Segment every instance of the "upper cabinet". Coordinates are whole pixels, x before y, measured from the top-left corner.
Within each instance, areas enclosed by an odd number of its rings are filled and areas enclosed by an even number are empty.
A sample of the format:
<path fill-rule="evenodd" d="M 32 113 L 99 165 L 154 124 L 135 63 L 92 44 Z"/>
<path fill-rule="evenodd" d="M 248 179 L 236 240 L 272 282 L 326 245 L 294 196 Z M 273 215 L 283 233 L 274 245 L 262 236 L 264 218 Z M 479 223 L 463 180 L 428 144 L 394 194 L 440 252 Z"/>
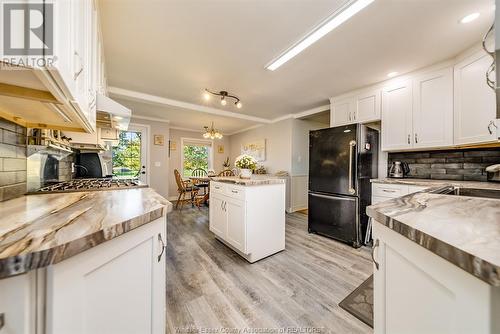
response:
<path fill-rule="evenodd" d="M 453 145 L 453 71 L 451 67 L 436 70 L 416 76 L 411 80 L 407 80 L 391 86 L 385 87 L 382 96 L 382 149 L 386 151 L 419 148 L 434 148 Z"/>
<path fill-rule="evenodd" d="M 450 66 L 446 68 L 434 71 L 417 76 L 413 80 L 413 147 L 418 148 L 432 148 L 453 145 L 453 70 Z"/>
<path fill-rule="evenodd" d="M 382 150 L 391 150 L 406 149 L 412 146 L 412 134 L 413 89 L 412 82 L 408 80 L 384 88 L 382 95 Z"/>
<path fill-rule="evenodd" d="M 371 89 L 367 90 L 361 90 L 349 95 L 331 99 L 331 126 L 338 126 L 355 123 L 363 123 L 380 120 L 380 89 Z"/>
<path fill-rule="evenodd" d="M 4 66 L 0 71 L 0 108 L 4 117 L 26 127 L 49 128 L 92 133 L 96 130 L 96 119 L 97 91 L 105 93 L 104 67 L 97 9 L 97 4 L 95 0 L 62 0 L 46 4 L 44 10 L 45 19 L 53 23 L 53 54 L 44 55 L 45 66 L 37 67 L 26 66 L 21 70 L 13 71 Z"/>
<path fill-rule="evenodd" d="M 491 57 L 483 52 L 479 52 L 455 64 L 454 70 L 454 136 L 455 144 L 465 144 L 486 142 L 490 142 L 496 139 L 496 134 L 491 123 L 496 119 L 496 103 L 494 91 L 487 85 L 485 74 L 492 61 Z"/>

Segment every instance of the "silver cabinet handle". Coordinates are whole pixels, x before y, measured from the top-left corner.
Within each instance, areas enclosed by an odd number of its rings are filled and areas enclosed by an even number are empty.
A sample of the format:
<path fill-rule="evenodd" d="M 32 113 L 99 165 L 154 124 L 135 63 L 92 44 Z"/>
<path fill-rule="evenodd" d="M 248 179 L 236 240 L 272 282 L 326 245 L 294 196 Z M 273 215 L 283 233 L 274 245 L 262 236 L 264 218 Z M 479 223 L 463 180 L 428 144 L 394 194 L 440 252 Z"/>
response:
<path fill-rule="evenodd" d="M 355 194 L 356 191 L 353 186 L 352 176 L 353 170 L 353 149 L 354 151 L 356 145 L 356 141 L 355 140 L 351 140 L 349 143 L 349 188 L 348 190 L 350 194 Z"/>
<path fill-rule="evenodd" d="M 411 138 L 410 134 L 408 134 L 407 141 L 408 144 L 412 144 L 410 142 L 410 136 Z"/>
<path fill-rule="evenodd" d="M 379 239 L 376 239 L 371 251 L 371 256 L 372 260 L 375 265 L 376 269 L 379 270 L 379 264 L 375 259 L 374 255 L 375 249 L 376 248 L 379 246 Z"/>
<path fill-rule="evenodd" d="M 384 189 L 381 191 L 390 193 L 394 193 L 397 191 L 393 190 L 390 190 Z"/>
<path fill-rule="evenodd" d="M 158 256 L 158 261 L 159 263 L 165 250 L 166 246 L 162 238 L 161 233 L 158 233 L 158 240 L 161 244 L 161 251 L 159 255 Z"/>
<path fill-rule="evenodd" d="M 414 134 L 415 142 L 416 143 L 418 143 L 418 134 L 416 133 Z"/>
<path fill-rule="evenodd" d="M 80 63 L 80 67 L 79 70 L 76 71 L 74 75 L 74 80 L 76 80 L 80 75 L 83 71 L 84 67 L 83 66 L 83 60 L 77 51 L 76 52 L 75 50 L 74 55 L 78 57 Z"/>
<path fill-rule="evenodd" d="M 348 121 L 351 121 L 351 112 L 349 112 L 348 115 Z"/>
<path fill-rule="evenodd" d="M 492 125 L 494 128 L 497 128 L 497 126 L 494 121 L 490 121 L 490 123 L 488 125 L 488 131 L 490 135 L 493 134 L 493 130 L 491 129 Z"/>
<path fill-rule="evenodd" d="M 232 190 L 232 194 L 233 193 L 237 194 L 239 192 L 236 190 Z"/>
<path fill-rule="evenodd" d="M 227 203 L 228 202 L 224 201 L 224 211 L 227 211 Z"/>

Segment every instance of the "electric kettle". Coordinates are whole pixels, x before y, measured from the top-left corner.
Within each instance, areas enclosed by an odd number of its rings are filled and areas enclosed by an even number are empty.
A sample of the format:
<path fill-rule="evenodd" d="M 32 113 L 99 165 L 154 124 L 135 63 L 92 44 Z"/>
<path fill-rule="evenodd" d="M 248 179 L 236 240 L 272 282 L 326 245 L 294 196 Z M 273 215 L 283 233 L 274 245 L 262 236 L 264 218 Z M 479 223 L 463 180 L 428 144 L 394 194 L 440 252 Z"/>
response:
<path fill-rule="evenodd" d="M 394 178 L 402 178 L 406 176 L 410 171 L 408 164 L 405 162 L 398 161 L 394 161 L 389 170 L 389 177 Z"/>

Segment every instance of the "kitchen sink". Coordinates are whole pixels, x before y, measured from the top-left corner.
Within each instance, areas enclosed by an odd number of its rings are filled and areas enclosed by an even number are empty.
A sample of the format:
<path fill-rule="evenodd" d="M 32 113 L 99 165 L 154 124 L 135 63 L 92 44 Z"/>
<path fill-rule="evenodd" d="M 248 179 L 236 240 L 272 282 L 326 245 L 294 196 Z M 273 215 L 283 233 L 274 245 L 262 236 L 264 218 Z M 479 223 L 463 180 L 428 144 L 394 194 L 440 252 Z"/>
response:
<path fill-rule="evenodd" d="M 430 192 L 434 193 L 448 195 L 461 196 L 478 197 L 483 198 L 500 199 L 500 190 L 492 189 L 487 189 L 467 188 L 461 187 L 448 186 Z"/>

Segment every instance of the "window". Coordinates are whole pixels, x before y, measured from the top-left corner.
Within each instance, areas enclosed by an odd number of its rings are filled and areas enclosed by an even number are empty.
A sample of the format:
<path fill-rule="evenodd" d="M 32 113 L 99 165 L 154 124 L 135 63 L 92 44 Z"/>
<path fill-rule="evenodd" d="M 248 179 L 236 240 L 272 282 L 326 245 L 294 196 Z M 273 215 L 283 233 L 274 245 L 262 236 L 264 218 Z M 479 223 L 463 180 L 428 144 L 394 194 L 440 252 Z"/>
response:
<path fill-rule="evenodd" d="M 211 142 L 207 141 L 198 140 L 192 139 L 182 139 L 182 174 L 184 177 L 188 177 L 192 175 L 192 171 L 199 168 L 203 169 L 207 171 L 213 168 L 212 161 L 212 147 Z"/>
<path fill-rule="evenodd" d="M 120 178 L 130 178 L 137 177 L 141 169 L 141 132 L 129 131 L 121 131 L 119 135 L 119 141 L 118 145 L 113 147 L 112 152 L 112 156 L 113 176 Z"/>

